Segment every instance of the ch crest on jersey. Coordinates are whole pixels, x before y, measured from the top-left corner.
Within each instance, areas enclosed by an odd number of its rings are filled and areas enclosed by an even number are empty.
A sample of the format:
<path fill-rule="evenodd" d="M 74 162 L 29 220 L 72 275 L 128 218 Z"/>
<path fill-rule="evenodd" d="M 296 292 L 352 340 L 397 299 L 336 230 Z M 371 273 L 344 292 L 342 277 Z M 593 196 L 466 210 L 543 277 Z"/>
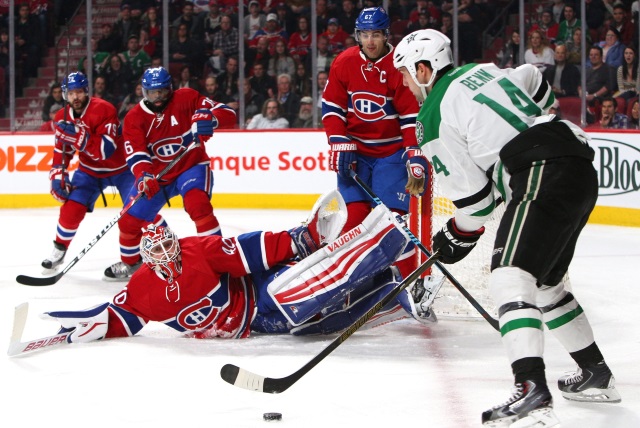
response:
<path fill-rule="evenodd" d="M 386 116 L 385 107 L 387 100 L 385 96 L 367 92 L 355 92 L 351 94 L 351 99 L 354 112 L 357 117 L 364 121 L 371 122 L 379 120 Z"/>
<path fill-rule="evenodd" d="M 416 121 L 416 128 L 415 130 L 416 138 L 418 145 L 421 145 L 424 138 L 424 127 L 421 121 Z"/>
<path fill-rule="evenodd" d="M 153 153 L 160 161 L 164 162 L 168 162 L 172 160 L 183 148 L 183 140 L 181 136 L 176 136 L 157 141 L 152 144 L 151 149 Z"/>
<path fill-rule="evenodd" d="M 213 303 L 209 297 L 206 297 L 197 302 L 184 308 L 176 317 L 176 319 L 179 325 L 188 330 L 196 330 L 208 327 L 216 320 L 220 312 L 218 307 L 213 306 Z"/>

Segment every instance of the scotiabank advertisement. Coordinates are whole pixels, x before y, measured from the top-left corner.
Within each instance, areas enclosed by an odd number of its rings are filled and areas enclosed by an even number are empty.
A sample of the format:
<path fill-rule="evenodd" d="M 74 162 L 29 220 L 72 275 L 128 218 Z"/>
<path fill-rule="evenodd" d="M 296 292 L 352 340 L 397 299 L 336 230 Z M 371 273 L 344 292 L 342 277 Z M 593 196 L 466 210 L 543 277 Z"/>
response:
<path fill-rule="evenodd" d="M 310 207 L 317 196 L 335 187 L 335 174 L 328 169 L 328 147 L 325 133 L 321 131 L 220 131 L 206 145 L 214 175 L 214 199 L 217 207 L 288 208 L 301 208 L 300 200 Z M 592 217 L 595 222 L 613 224 L 640 225 L 640 155 L 640 134 L 628 132 L 595 132 L 589 132 L 596 155 L 594 166 L 598 173 L 600 184 L 598 206 Z M 53 135 L 48 134 L 0 135 L 0 208 L 50 206 L 58 204 L 49 195 L 49 173 L 52 157 Z M 70 171 L 78 166 L 71 163 Z"/>

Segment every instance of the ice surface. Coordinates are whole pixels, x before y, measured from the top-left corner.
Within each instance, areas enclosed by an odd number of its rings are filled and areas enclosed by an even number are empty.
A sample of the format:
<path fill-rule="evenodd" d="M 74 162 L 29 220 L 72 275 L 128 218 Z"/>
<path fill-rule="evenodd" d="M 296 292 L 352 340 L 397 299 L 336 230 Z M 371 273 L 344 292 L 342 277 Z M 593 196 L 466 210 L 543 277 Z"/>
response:
<path fill-rule="evenodd" d="M 161 324 L 149 324 L 137 337 L 84 344 L 64 345 L 18 358 L 0 357 L 0 427 L 29 426 L 54 427 L 260 427 L 271 426 L 316 428 L 371 426 L 461 428 L 480 426 L 480 412 L 508 398 L 511 382 L 510 368 L 498 334 L 486 322 L 442 320 L 431 328 L 407 321 L 357 333 L 287 391 L 276 396 L 238 389 L 220 380 L 219 369 L 228 362 L 268 377 L 289 375 L 325 347 L 333 337 L 254 336 L 245 340 L 190 340 Z M 597 340 L 616 377 L 623 403 L 613 405 L 576 403 L 563 400 L 555 386 L 557 377 L 573 368 L 573 362 L 551 334 L 546 335 L 547 376 L 555 399 L 555 408 L 564 428 L 640 428 L 640 331 L 637 326 L 640 292 L 640 229 L 588 225 L 582 237 L 570 272 L 575 294 L 591 320 Z M 109 232 L 67 275 L 51 287 L 27 287 L 14 282 L 17 274 L 40 276 L 40 263 L 51 251 L 58 209 L 31 210 L 0 210 L 3 227 L 0 263 L 0 337 L 8 347 L 14 307 L 26 300 L 31 307 L 23 340 L 51 335 L 57 331 L 57 324 L 37 318 L 40 312 L 64 309 L 81 309 L 110 300 L 124 284 L 102 282 L 102 271 L 118 259 L 117 228 Z M 257 229 L 274 230 L 290 228 L 307 217 L 306 211 L 246 210 L 216 210 L 226 236 Z M 84 220 L 64 262 L 70 262 L 118 211 L 99 208 Z M 172 209 L 162 212 L 180 237 L 196 232 L 183 209 Z M 262 416 L 264 412 L 281 412 L 284 418 L 279 422 L 264 422 Z"/>

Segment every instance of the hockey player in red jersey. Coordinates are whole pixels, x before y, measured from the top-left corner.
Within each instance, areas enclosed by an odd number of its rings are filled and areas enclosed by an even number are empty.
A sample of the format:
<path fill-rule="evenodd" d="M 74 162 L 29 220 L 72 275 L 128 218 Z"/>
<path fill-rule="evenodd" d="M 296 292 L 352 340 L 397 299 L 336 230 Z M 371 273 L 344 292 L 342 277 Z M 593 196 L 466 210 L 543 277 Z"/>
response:
<path fill-rule="evenodd" d="M 92 212 L 97 199 L 108 186 L 115 186 L 124 201 L 133 187 L 134 178 L 127 166 L 121 136 L 118 132 L 119 122 L 115 107 L 109 103 L 88 95 L 88 80 L 82 72 L 73 72 L 64 79 L 62 85 L 63 95 L 68 104 L 54 115 L 55 139 L 53 162 L 49 177 L 51 181 L 51 194 L 58 201 L 62 203 L 53 250 L 50 256 L 42 262 L 45 273 L 49 273 L 63 263 L 66 252 L 87 212 Z M 77 150 L 79 165 L 70 180 L 69 165 Z M 127 249 L 121 240 L 121 256 L 125 257 Z M 158 217 L 158 224 L 163 221 Z"/>
<path fill-rule="evenodd" d="M 362 224 L 338 237 L 346 221 L 346 207 L 338 192 L 334 191 L 320 197 L 306 223 L 287 232 L 250 232 L 231 238 L 216 236 L 197 236 L 178 239 L 170 229 L 151 225 L 145 229 L 140 247 L 144 263 L 132 276 L 126 288 L 114 297 L 111 303 L 104 303 L 88 310 L 47 312 L 46 317 L 59 321 L 62 325 L 61 333 L 68 332 L 67 342 L 84 342 L 106 338 L 134 336 L 150 321 L 162 322 L 171 328 L 198 338 L 246 338 L 253 331 L 265 333 L 290 333 L 296 335 L 333 333 L 349 326 L 392 290 L 400 279 L 395 268 L 389 267 L 402 252 L 409 239 L 397 224 L 396 215 L 381 205 L 372 211 Z M 409 292 L 404 289 L 392 307 L 402 306 L 407 312 L 392 310 L 396 319 L 412 316 L 421 322 L 422 302 L 414 303 Z M 382 324 L 385 320 L 375 319 L 370 326 Z"/>
<path fill-rule="evenodd" d="M 356 39 L 360 45 L 345 50 L 333 61 L 322 101 L 322 120 L 330 146 L 330 168 L 338 174 L 338 187 L 347 204 L 348 212 L 347 230 L 363 221 L 372 208 L 370 199 L 351 178 L 349 170 L 353 168 L 389 208 L 401 214 L 409 212 L 409 194 L 418 195 L 423 193 L 428 162 L 417 145 L 415 131 L 415 122 L 419 107 L 416 100 L 402 83 L 402 77 L 393 66 L 393 48 L 388 42 L 390 19 L 383 7 L 365 8 L 356 19 Z M 397 264 L 404 277 L 414 268 L 414 245 L 409 245 Z"/>
<path fill-rule="evenodd" d="M 142 79 L 144 99 L 126 114 L 123 125 L 123 136 L 127 162 L 137 182 L 129 197 L 134 198 L 138 192 L 144 192 L 146 197 L 139 200 L 119 221 L 121 239 L 128 242 L 130 251 L 127 257 L 105 270 L 105 279 L 115 281 L 127 280 L 141 264 L 138 246 L 142 228 L 152 220 L 169 198 L 180 195 L 183 200 L 185 209 L 195 224 L 198 235 L 222 235 L 210 201 L 213 184 L 213 174 L 209 167 L 209 159 L 204 146 L 216 128 L 231 128 L 236 124 L 235 112 L 227 106 L 209 99 L 190 88 L 183 88 L 173 91 L 171 75 L 162 67 L 146 69 Z M 154 176 L 195 140 L 201 145 L 187 154 L 159 181 Z"/>

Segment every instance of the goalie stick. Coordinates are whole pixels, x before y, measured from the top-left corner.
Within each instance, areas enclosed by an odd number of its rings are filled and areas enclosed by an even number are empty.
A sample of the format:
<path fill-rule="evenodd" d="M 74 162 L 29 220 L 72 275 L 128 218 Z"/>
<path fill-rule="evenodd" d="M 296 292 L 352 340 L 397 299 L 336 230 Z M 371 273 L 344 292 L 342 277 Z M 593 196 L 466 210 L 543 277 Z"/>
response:
<path fill-rule="evenodd" d="M 223 380 L 237 387 L 253 391 L 278 394 L 285 391 L 325 358 L 375 315 L 380 309 L 392 301 L 406 288 L 415 281 L 436 262 L 439 256 L 439 252 L 434 252 L 432 256 L 427 260 L 376 304 L 350 326 L 317 355 L 295 372 L 282 378 L 274 378 L 266 377 L 253 373 L 231 364 L 225 364 L 221 369 L 220 374 Z"/>
<path fill-rule="evenodd" d="M 476 300 L 456 279 L 438 260 L 435 264 L 438 268 L 479 313 L 496 331 L 500 331 L 499 322 L 488 313 Z M 352 177 L 356 182 L 370 197 L 377 205 L 385 205 L 368 185 L 352 170 L 349 171 Z M 427 257 L 431 257 L 431 254 L 428 250 L 403 222 L 401 222 L 403 230 L 406 232 L 412 241 Z"/>
<path fill-rule="evenodd" d="M 21 341 L 25 326 L 28 313 L 28 303 L 23 303 L 15 308 L 13 328 L 9 346 L 7 353 L 9 357 L 19 356 L 24 354 L 58 345 L 67 343 L 66 339 L 70 332 L 61 333 L 51 336 L 24 342 Z"/>
<path fill-rule="evenodd" d="M 15 280 L 21 284 L 31 286 L 49 286 L 58 282 L 71 268 L 76 265 L 83 256 L 117 223 L 124 214 L 144 196 L 144 192 L 141 192 L 121 210 L 119 214 L 108 223 L 91 241 L 63 270 L 54 276 L 46 277 L 32 277 L 25 275 L 18 275 Z M 181 153 L 174 159 L 159 173 L 154 177 L 158 180 L 162 177 L 188 153 L 194 148 L 200 146 L 197 140 L 188 146 L 186 150 Z"/>

